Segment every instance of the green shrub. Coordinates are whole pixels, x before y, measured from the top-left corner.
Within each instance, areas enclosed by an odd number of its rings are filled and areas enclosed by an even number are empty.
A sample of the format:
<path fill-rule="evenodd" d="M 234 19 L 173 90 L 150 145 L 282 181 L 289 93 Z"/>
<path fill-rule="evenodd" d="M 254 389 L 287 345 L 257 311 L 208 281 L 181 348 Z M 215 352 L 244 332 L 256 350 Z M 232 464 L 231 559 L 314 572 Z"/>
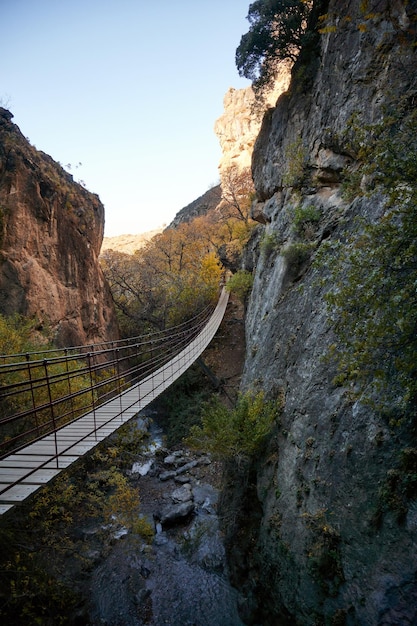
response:
<path fill-rule="evenodd" d="M 383 515 L 389 510 L 395 513 L 399 523 L 403 523 L 407 514 L 410 504 L 412 507 L 417 495 L 417 448 L 408 447 L 401 450 L 398 457 L 396 467 L 391 468 L 387 471 L 385 479 L 379 491 L 379 501 L 377 509 L 374 515 L 373 522 L 377 527 L 380 525 Z"/>
<path fill-rule="evenodd" d="M 308 205 L 306 206 L 298 206 L 294 212 L 294 220 L 293 224 L 295 233 L 299 236 L 307 240 L 309 240 L 313 238 L 318 224 L 321 218 L 321 213 L 320 209 L 313 205 Z"/>
<path fill-rule="evenodd" d="M 296 60 L 300 51 L 303 47 L 311 44 L 313 38 L 311 14 L 314 3 L 303 0 L 277 0 L 270 2 L 259 0 L 250 4 L 248 18 L 250 25 L 249 31 L 243 35 L 236 51 L 236 65 L 240 75 L 253 81 L 253 87 L 256 94 L 273 84 L 277 69 L 279 63 Z"/>
<path fill-rule="evenodd" d="M 195 426 L 191 429 L 187 444 L 194 448 L 206 450 L 222 459 L 233 458 L 250 458 L 257 453 L 279 417 L 281 406 L 279 401 L 266 401 L 262 392 L 256 394 L 249 392 L 239 396 L 237 403 L 233 409 L 228 409 L 217 398 L 204 406 L 201 426 Z"/>
<path fill-rule="evenodd" d="M 252 288 L 254 278 L 252 274 L 245 270 L 239 270 L 230 278 L 226 285 L 226 289 L 230 292 L 236 294 L 242 302 L 245 302 Z"/>
<path fill-rule="evenodd" d="M 304 513 L 302 517 L 311 534 L 311 538 L 307 553 L 309 568 L 317 581 L 326 593 L 330 595 L 336 595 L 338 590 L 344 579 L 340 546 L 341 538 L 339 533 L 327 520 L 327 510 L 320 509 L 314 514 Z"/>
<path fill-rule="evenodd" d="M 276 233 L 272 233 L 270 234 L 264 234 L 260 246 L 261 251 L 267 258 L 273 251 L 277 251 L 279 247 L 278 239 Z"/>
<path fill-rule="evenodd" d="M 189 434 L 191 427 L 200 423 L 202 407 L 211 398 L 213 391 L 211 386 L 207 384 L 207 377 L 196 362 L 160 396 L 157 401 L 159 418 L 157 422 L 162 425 L 167 447 L 178 446 Z"/>
<path fill-rule="evenodd" d="M 346 232 L 346 238 L 335 244 L 325 263 L 330 270 L 327 282 L 329 289 L 326 300 L 338 341 L 334 351 L 340 373 L 337 381 L 353 385 L 363 400 L 368 400 L 379 410 L 393 414 L 414 415 L 417 392 L 416 286 L 417 276 L 417 114 L 414 109 L 409 111 L 407 102 L 402 108 L 401 103 L 379 124 L 367 127 L 356 122 L 349 128 L 353 137 L 351 141 L 357 160 L 351 173 L 346 172 L 346 188 L 350 198 L 380 192 L 385 201 L 384 212 L 377 221 L 358 219 L 354 232 Z"/>
<path fill-rule="evenodd" d="M 119 471 L 113 467 L 107 473 L 105 486 L 111 490 L 111 494 L 106 496 L 103 508 L 104 517 L 108 524 L 122 525 L 137 534 L 148 543 L 153 539 L 154 533 L 153 527 L 147 519 L 140 515 L 140 504 L 139 493 L 137 489 L 129 484 L 128 479 Z"/>
<path fill-rule="evenodd" d="M 300 138 L 299 138 L 288 145 L 285 151 L 286 165 L 286 170 L 283 179 L 284 186 L 289 187 L 300 188 L 303 184 L 306 172 L 305 168 L 307 160 L 307 151 Z"/>
<path fill-rule="evenodd" d="M 306 243 L 292 243 L 281 251 L 282 254 L 293 271 L 296 272 L 300 269 L 302 265 L 310 259 L 313 248 L 312 244 Z"/>

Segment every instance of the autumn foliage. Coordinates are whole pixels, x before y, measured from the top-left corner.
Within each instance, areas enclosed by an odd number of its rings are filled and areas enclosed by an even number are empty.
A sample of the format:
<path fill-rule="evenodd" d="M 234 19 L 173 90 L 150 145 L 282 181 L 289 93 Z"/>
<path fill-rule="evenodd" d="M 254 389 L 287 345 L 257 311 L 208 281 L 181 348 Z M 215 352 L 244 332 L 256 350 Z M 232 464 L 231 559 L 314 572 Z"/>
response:
<path fill-rule="evenodd" d="M 222 199 L 217 208 L 204 215 L 182 223 L 177 228 L 167 228 L 132 255 L 110 250 L 103 253 L 101 260 L 105 275 L 109 283 L 118 314 L 121 331 L 124 336 L 132 336 L 155 329 L 162 330 L 176 325 L 191 318 L 206 306 L 216 301 L 222 276 L 226 268 L 235 268 L 243 248 L 248 239 L 253 223 L 249 215 L 253 188 L 250 172 L 240 172 L 230 169 L 223 187 Z"/>

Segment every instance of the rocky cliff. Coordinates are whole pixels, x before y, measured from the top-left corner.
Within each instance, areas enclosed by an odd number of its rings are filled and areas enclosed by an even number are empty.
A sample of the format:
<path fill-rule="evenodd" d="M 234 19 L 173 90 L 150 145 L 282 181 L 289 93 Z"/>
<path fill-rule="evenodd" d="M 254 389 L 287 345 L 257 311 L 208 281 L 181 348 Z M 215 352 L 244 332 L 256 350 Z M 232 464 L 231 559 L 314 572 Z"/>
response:
<path fill-rule="evenodd" d="M 221 199 L 221 189 L 219 185 L 214 185 L 198 198 L 183 208 L 177 213 L 172 221 L 168 226 L 168 228 L 177 228 L 180 224 L 189 222 L 198 217 L 206 215 L 215 210 Z"/>
<path fill-rule="evenodd" d="M 247 349 L 242 388 L 263 389 L 270 398 L 282 397 L 284 406 L 280 423 L 271 437 L 264 455 L 249 467 L 242 465 L 229 468 L 229 485 L 223 501 L 229 554 L 235 583 L 246 595 L 241 611 L 248 624 L 342 625 L 417 624 L 417 499 L 409 490 L 406 511 L 400 517 L 392 504 L 383 507 L 394 481 L 409 479 L 407 472 L 399 479 L 399 457 L 416 442 L 411 428 L 392 425 L 370 406 L 352 397 L 346 388 L 334 384 L 335 365 L 324 358 L 335 339 L 327 313 L 321 280 L 327 268 L 314 265 L 309 258 L 296 261 L 284 252 L 295 242 L 294 213 L 297 207 L 315 207 L 321 216 L 309 236 L 317 252 L 324 241 L 337 241 L 358 215 L 374 219 L 381 213 L 381 198 L 373 196 L 346 201 L 341 191 L 343 169 L 353 158 L 334 138 L 342 136 L 351 115 L 359 112 L 363 124 L 380 121 L 384 112 L 400 94 L 415 108 L 417 90 L 415 41 L 416 3 L 398 0 L 369 2 L 332 0 L 321 5 L 327 21 L 316 47 L 295 64 L 289 90 L 265 116 L 254 150 L 252 166 L 258 201 L 257 212 L 262 211 L 266 225 L 260 235 L 261 242 L 247 261 L 249 269 L 255 264 L 253 290 L 247 307 L 246 326 Z M 408 471 L 416 472 L 412 463 Z"/>
<path fill-rule="evenodd" d="M 113 339 L 118 336 L 117 324 L 111 296 L 98 262 L 104 229 L 104 208 L 98 197 L 73 181 L 72 176 L 50 157 L 31 146 L 12 121 L 12 113 L 0 108 L 0 312 L 5 315 L 16 313 L 37 318 L 40 325 L 47 325 L 52 329 L 58 346 L 78 345 Z"/>
<path fill-rule="evenodd" d="M 236 167 L 240 170 L 250 168 L 254 144 L 259 132 L 263 115 L 265 108 L 274 106 L 279 96 L 288 88 L 290 77 L 289 69 L 284 66 L 270 91 L 266 93 L 262 106 L 258 106 L 255 101 L 255 97 L 252 87 L 241 89 L 230 88 L 224 97 L 224 112 L 215 122 L 214 130 L 218 138 L 222 151 L 222 155 L 219 165 L 219 172 L 221 180 L 226 171 L 232 167 Z"/>
<path fill-rule="evenodd" d="M 101 255 L 108 250 L 118 251 L 127 254 L 134 254 L 135 251 L 143 247 L 157 235 L 162 232 L 163 227 L 142 233 L 138 234 L 127 234 L 108 237 L 104 237 L 101 248 Z"/>

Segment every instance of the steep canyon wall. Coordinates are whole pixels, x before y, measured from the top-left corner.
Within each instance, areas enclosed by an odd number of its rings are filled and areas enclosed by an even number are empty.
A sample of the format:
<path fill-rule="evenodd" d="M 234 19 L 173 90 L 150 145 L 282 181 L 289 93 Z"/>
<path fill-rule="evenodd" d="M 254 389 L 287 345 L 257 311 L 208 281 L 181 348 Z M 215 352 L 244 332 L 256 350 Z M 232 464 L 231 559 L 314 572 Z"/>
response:
<path fill-rule="evenodd" d="M 263 214 L 267 226 L 259 227 L 257 252 L 247 256 L 248 270 L 255 266 L 253 290 L 247 306 L 246 327 L 247 349 L 242 389 L 263 389 L 271 398 L 283 397 L 284 406 L 280 424 L 276 429 L 263 456 L 250 467 L 231 467 L 223 509 L 228 531 L 228 548 L 234 580 L 246 596 L 241 609 L 247 623 L 267 625 L 417 624 L 417 501 L 409 500 L 406 516 L 401 520 L 389 507 L 377 521 L 374 513 L 381 508 L 381 493 L 403 449 L 414 445 L 414 434 L 405 428 L 393 427 L 368 405 L 352 398 L 346 388 L 334 385 L 335 365 L 325 358 L 336 338 L 327 315 L 321 280 L 327 268 L 314 266 L 311 258 L 295 263 L 284 253 L 297 239 L 294 229 L 294 212 L 298 206 L 314 206 L 322 216 L 310 237 L 317 252 L 324 241 L 337 241 L 358 215 L 376 219 L 381 213 L 381 197 L 359 197 L 352 203 L 344 199 L 341 189 L 344 168 L 353 159 L 334 139 L 345 131 L 349 118 L 359 111 L 362 123 L 377 123 L 399 96 L 415 106 L 417 90 L 417 60 L 415 48 L 416 3 L 397 0 L 368 2 L 331 0 L 322 7 L 333 25 L 319 37 L 316 49 L 294 66 L 290 88 L 265 116 L 254 150 L 252 166 L 258 201 L 256 212 Z M 304 179 L 300 183 L 300 166 Z"/>
<path fill-rule="evenodd" d="M 241 89 L 230 88 L 223 98 L 224 112 L 215 122 L 214 130 L 218 138 L 222 151 L 222 155 L 219 165 L 220 181 L 227 175 L 227 171 L 231 168 L 236 168 L 241 171 L 251 167 L 253 148 L 260 129 L 263 115 L 265 109 L 274 106 L 279 96 L 288 89 L 290 78 L 289 68 L 283 67 L 277 77 L 273 86 L 265 95 L 265 100 L 261 106 L 256 105 L 255 97 L 252 87 Z"/>
<path fill-rule="evenodd" d="M 117 322 L 110 292 L 98 262 L 104 229 L 104 208 L 97 195 L 91 193 L 73 180 L 72 176 L 50 157 L 31 146 L 14 123 L 10 112 L 0 108 L 0 310 L 3 315 L 19 314 L 37 318 L 41 326 L 50 326 L 58 346 L 80 345 L 118 338 Z"/>

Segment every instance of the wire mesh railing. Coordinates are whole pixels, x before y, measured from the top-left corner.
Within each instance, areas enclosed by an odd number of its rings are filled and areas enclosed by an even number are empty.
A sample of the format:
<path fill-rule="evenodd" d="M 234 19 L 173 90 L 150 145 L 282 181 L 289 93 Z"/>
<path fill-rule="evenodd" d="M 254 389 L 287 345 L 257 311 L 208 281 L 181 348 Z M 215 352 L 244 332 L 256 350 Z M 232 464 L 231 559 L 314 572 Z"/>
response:
<path fill-rule="evenodd" d="M 182 324 L 166 330 L 123 340 L 57 350 L 0 356 L 0 459 L 18 451 L 29 444 L 57 431 L 64 426 L 103 405 L 162 368 L 198 336 L 213 314 L 214 306 L 209 306 L 193 318 Z"/>

